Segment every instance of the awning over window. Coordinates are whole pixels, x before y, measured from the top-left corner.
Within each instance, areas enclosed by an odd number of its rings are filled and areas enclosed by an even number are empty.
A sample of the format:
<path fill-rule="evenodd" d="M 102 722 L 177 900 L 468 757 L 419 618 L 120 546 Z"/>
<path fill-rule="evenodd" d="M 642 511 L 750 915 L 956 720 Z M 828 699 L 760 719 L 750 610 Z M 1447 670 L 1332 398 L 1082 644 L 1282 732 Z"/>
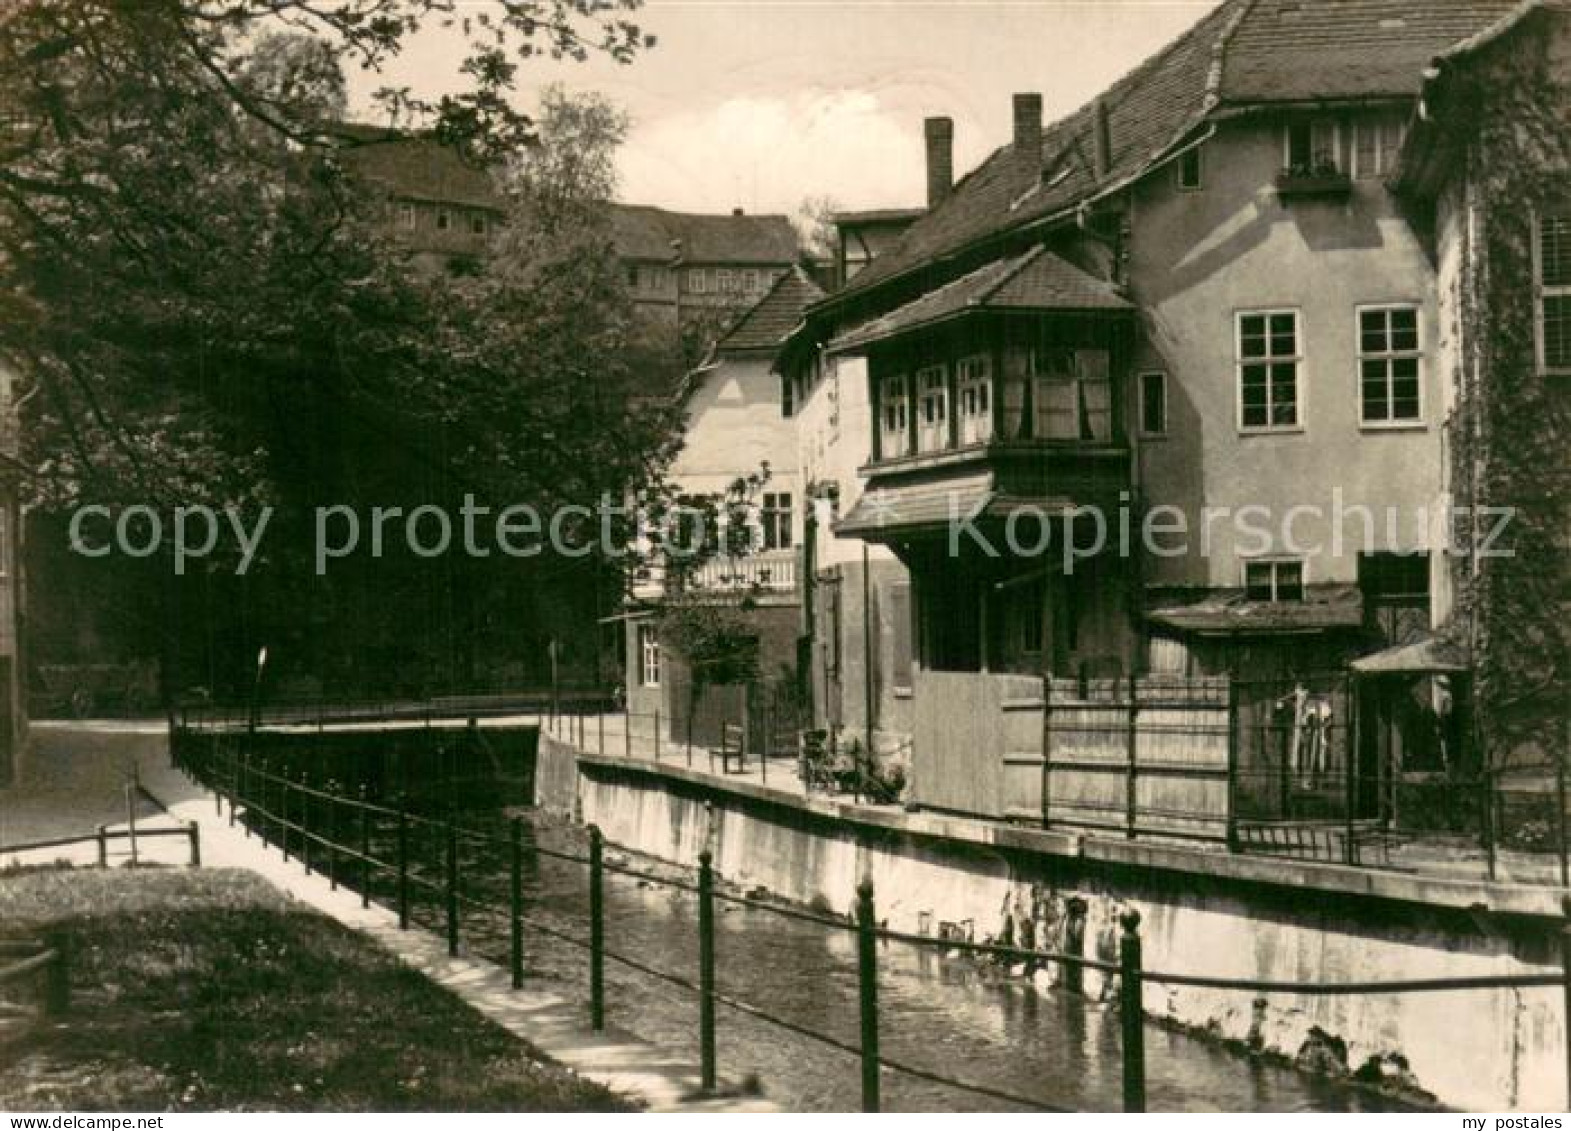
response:
<path fill-rule="evenodd" d="M 1386 649 L 1353 661 L 1350 666 L 1359 675 L 1432 674 L 1447 674 L 1464 673 L 1470 669 L 1465 649 L 1430 636 L 1418 641 Z"/>
<path fill-rule="evenodd" d="M 1362 595 L 1355 586 L 1309 586 L 1302 601 L 1278 602 L 1252 600 L 1237 592 L 1210 595 L 1195 603 L 1153 610 L 1146 616 L 1153 624 L 1181 632 L 1202 635 L 1237 635 L 1285 633 L 1360 628 L 1363 623 Z"/>
<path fill-rule="evenodd" d="M 890 486 L 870 485 L 849 513 L 833 526 L 837 535 L 873 541 L 890 541 L 947 531 L 951 523 L 966 521 L 977 523 L 1006 521 L 1016 513 L 1056 517 L 1068 516 L 1078 507 L 1075 499 L 1056 494 L 1028 495 L 999 489 L 991 473 Z"/>
<path fill-rule="evenodd" d="M 848 331 L 830 343 L 830 352 L 856 353 L 876 342 L 885 341 L 981 310 L 1058 312 L 1129 313 L 1135 308 L 1110 283 L 1091 275 L 1039 246 L 1016 257 L 993 261 L 898 308 Z"/>

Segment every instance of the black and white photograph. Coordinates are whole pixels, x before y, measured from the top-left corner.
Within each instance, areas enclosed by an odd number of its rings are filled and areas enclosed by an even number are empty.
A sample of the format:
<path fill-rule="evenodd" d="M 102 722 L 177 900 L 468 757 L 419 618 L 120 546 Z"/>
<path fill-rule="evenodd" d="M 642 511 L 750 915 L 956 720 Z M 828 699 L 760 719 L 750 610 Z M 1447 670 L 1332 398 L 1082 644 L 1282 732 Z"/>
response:
<path fill-rule="evenodd" d="M 1290 1113 L 1477 1131 L 1554 1131 L 1571 1108 L 1571 0 L 0 0 L 0 1113 L 8 1130 L 203 1131 L 259 1111 L 298 1125 L 400 1113 L 473 1123 L 485 1113 L 841 1117 L 862 1113 L 1043 1113 L 1070 1126 L 1138 1115 Z"/>

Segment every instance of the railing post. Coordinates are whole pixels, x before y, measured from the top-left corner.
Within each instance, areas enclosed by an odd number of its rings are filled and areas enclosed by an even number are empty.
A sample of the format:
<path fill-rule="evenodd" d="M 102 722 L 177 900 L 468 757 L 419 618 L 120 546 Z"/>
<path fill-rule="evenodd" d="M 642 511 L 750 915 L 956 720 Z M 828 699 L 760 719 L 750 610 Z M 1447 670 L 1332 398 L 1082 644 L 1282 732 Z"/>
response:
<path fill-rule="evenodd" d="M 522 890 L 523 851 L 522 844 L 523 823 L 521 818 L 515 816 L 510 823 L 510 958 L 512 985 L 515 990 L 522 988 L 524 972 L 522 908 L 523 897 Z"/>
<path fill-rule="evenodd" d="M 1344 757 L 1346 761 L 1344 800 L 1344 843 L 1343 864 L 1350 866 L 1358 865 L 1359 859 L 1355 822 L 1358 792 L 1357 771 L 1359 736 L 1359 684 L 1356 678 L 1349 677 L 1344 683 L 1348 704 Z"/>
<path fill-rule="evenodd" d="M 1568 1106 L 1571 1106 L 1571 895 L 1565 895 L 1562 900 L 1563 923 L 1561 929 L 1561 950 L 1563 1006 L 1562 1023 L 1566 1036 L 1563 1043 L 1565 1051 L 1567 1096 Z"/>
<path fill-rule="evenodd" d="M 328 856 L 327 869 L 330 881 L 330 890 L 336 891 L 338 887 L 339 857 L 339 848 L 338 841 L 340 818 L 339 805 L 339 790 L 335 783 L 329 786 L 327 830 L 327 844 Z"/>
<path fill-rule="evenodd" d="M 632 756 L 632 745 L 631 722 L 632 713 L 629 707 L 624 707 L 624 756 L 630 760 Z"/>
<path fill-rule="evenodd" d="M 876 925 L 873 884 L 870 878 L 864 877 L 857 887 L 858 978 L 860 1007 L 862 1111 L 875 1113 L 881 1111 L 881 1091 L 877 978 Z"/>
<path fill-rule="evenodd" d="M 603 838 L 598 826 L 592 824 L 589 828 L 590 846 L 590 995 L 591 1025 L 594 1032 L 604 1031 L 604 928 L 603 883 Z"/>
<path fill-rule="evenodd" d="M 706 848 L 699 856 L 698 892 L 699 904 L 698 911 L 699 939 L 701 1088 L 708 1093 L 714 1091 L 717 1084 L 715 1026 L 715 966 L 714 903 L 712 855 Z"/>
<path fill-rule="evenodd" d="M 313 873 L 312 859 L 312 835 L 310 825 L 311 799 L 309 792 L 309 776 L 307 771 L 302 770 L 299 774 L 299 792 L 300 802 L 298 819 L 301 835 L 301 858 L 306 876 Z"/>
<path fill-rule="evenodd" d="M 409 907 L 408 830 L 406 799 L 400 795 L 398 817 L 397 840 L 397 863 L 398 867 L 397 890 L 397 898 L 399 925 L 401 931 L 409 927 Z"/>
<path fill-rule="evenodd" d="M 601 756 L 605 755 L 605 739 L 604 720 L 605 718 L 603 709 L 597 713 L 597 754 Z"/>
<path fill-rule="evenodd" d="M 450 956 L 457 957 L 459 949 L 458 865 L 458 840 L 456 828 L 452 822 L 448 821 L 446 827 L 446 921 L 448 952 Z"/>
<path fill-rule="evenodd" d="M 104 824 L 99 824 L 96 830 L 98 867 L 107 869 L 108 863 L 108 851 L 106 827 Z"/>
<path fill-rule="evenodd" d="M 1131 909 L 1121 915 L 1120 920 L 1123 930 L 1120 945 L 1120 1006 L 1122 1026 L 1124 1111 L 1129 1112 L 1142 1112 L 1146 1110 L 1143 1014 L 1142 944 L 1138 929 L 1141 919 L 1138 911 Z"/>
<path fill-rule="evenodd" d="M 187 826 L 190 854 L 190 866 L 194 868 L 201 866 L 200 836 L 200 824 L 194 820 L 189 822 Z"/>
<path fill-rule="evenodd" d="M 283 858 L 286 863 L 290 860 L 290 831 L 289 827 L 291 823 L 290 800 L 293 784 L 286 769 L 281 767 L 277 776 L 278 796 L 278 817 L 277 822 L 281 849 Z"/>
<path fill-rule="evenodd" d="M 1232 676 L 1227 676 L 1227 720 L 1226 841 L 1229 852 L 1239 851 L 1238 822 L 1239 723 L 1237 682 Z"/>
<path fill-rule="evenodd" d="M 1132 669 L 1128 677 L 1127 748 L 1126 798 L 1126 837 L 1133 839 L 1137 834 L 1138 794 L 1137 773 L 1138 721 L 1138 694 L 1135 674 Z"/>
<path fill-rule="evenodd" d="M 660 713 L 657 707 L 654 713 L 654 759 L 657 763 L 660 759 L 661 731 L 661 722 Z"/>
<path fill-rule="evenodd" d="M 241 795 L 240 801 L 247 806 L 249 816 L 249 805 L 245 800 L 249 795 L 252 786 L 249 762 L 249 747 L 242 750 L 240 776 L 241 786 L 240 791 Z M 244 837 L 248 840 L 252 834 L 249 820 L 241 824 Z"/>
<path fill-rule="evenodd" d="M 45 942 L 54 953 L 54 960 L 47 966 L 45 977 L 44 1012 L 46 1016 L 53 1018 L 63 1017 L 69 1010 L 71 997 L 70 973 L 72 944 L 70 935 L 64 930 L 54 932 Z"/>
<path fill-rule="evenodd" d="M 366 800 L 367 790 L 365 785 L 362 781 L 357 790 L 360 817 L 359 822 L 359 842 L 360 858 L 358 870 L 362 909 L 369 908 L 371 900 L 371 879 L 370 856 L 371 843 L 370 828 L 370 810 Z"/>

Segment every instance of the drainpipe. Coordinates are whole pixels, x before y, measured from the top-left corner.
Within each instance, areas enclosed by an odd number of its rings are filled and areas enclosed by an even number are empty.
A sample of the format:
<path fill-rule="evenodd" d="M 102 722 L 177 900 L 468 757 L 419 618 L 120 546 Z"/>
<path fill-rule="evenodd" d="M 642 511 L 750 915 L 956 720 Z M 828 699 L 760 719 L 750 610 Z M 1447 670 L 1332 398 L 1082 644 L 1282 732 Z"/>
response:
<path fill-rule="evenodd" d="M 864 687 L 865 747 L 866 757 L 871 761 L 873 750 L 875 700 L 873 680 L 873 656 L 871 618 L 871 595 L 869 553 L 867 544 L 864 540 L 862 547 L 862 569 L 863 579 L 862 610 L 864 657 Z"/>

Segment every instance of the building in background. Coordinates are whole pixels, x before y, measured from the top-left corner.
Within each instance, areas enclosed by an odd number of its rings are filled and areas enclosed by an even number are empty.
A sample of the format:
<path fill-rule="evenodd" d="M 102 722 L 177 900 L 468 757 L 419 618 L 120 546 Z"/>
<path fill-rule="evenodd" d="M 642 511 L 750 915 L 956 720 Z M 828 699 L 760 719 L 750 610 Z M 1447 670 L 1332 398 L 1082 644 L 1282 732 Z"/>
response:
<path fill-rule="evenodd" d="M 835 288 L 845 285 L 877 259 L 894 248 L 905 231 L 925 210 L 917 208 L 904 208 L 834 213 L 833 219 L 836 235 L 835 260 L 832 271 Z"/>
<path fill-rule="evenodd" d="M 780 215 L 747 215 L 739 208 L 728 214 L 683 213 L 644 205 L 614 204 L 611 213 L 613 238 L 626 271 L 628 289 L 640 311 L 668 325 L 707 323 L 722 331 L 741 310 L 753 305 L 798 262 L 797 238 L 787 218 Z"/>
<path fill-rule="evenodd" d="M 726 724 L 754 723 L 753 744 L 771 741 L 778 730 L 796 731 L 802 722 L 789 712 L 798 697 L 798 642 L 802 632 L 799 558 L 804 518 L 802 482 L 798 471 L 795 422 L 782 412 L 779 381 L 773 370 L 774 355 L 809 305 L 823 293 L 800 267 L 790 267 L 730 326 L 705 363 L 690 374 L 684 392 L 687 414 L 681 449 L 668 476 L 680 498 L 696 506 L 725 497 L 737 480 L 760 474 L 764 481 L 751 495 L 756 525 L 749 553 L 711 556 L 686 578 L 681 594 L 671 592 L 659 567 L 633 586 L 632 611 L 625 615 L 627 703 L 632 711 L 663 720 L 662 727 L 672 740 L 717 745 Z M 752 690 L 742 686 L 712 686 L 694 699 L 689 664 L 662 637 L 659 613 L 666 602 L 675 598 L 730 609 L 757 634 L 760 680 Z M 765 717 L 789 715 L 789 726 L 766 726 Z"/>

